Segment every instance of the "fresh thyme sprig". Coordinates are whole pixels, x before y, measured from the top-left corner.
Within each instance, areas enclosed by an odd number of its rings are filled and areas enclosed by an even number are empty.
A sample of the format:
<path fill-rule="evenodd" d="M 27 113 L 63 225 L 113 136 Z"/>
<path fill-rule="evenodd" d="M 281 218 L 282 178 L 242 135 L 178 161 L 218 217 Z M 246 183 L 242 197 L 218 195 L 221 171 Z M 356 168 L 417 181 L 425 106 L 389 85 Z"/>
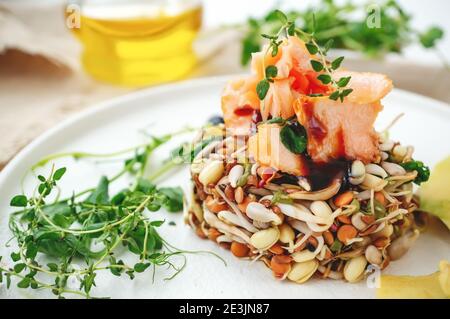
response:
<path fill-rule="evenodd" d="M 344 58 L 343 56 L 337 58 L 330 63 L 326 59 L 327 53 L 332 44 L 332 40 L 328 41 L 323 48 L 318 44 L 314 36 L 314 29 L 310 34 L 296 27 L 295 21 L 289 19 L 284 13 L 279 10 L 275 10 L 274 14 L 282 23 L 282 25 L 275 35 L 262 34 L 262 37 L 269 40 L 269 44 L 265 53 L 266 56 L 270 51 L 272 56 L 276 56 L 279 50 L 279 46 L 283 43 L 281 36 L 287 37 L 296 35 L 306 42 L 306 47 L 310 54 L 319 56 L 319 60 L 311 59 L 311 65 L 314 71 L 321 72 L 317 77 L 320 82 L 326 85 L 330 85 L 335 89 L 329 96 L 330 99 L 343 101 L 345 97 L 349 95 L 353 90 L 347 87 L 351 77 L 342 77 L 338 80 L 333 79 L 333 72 L 339 68 Z M 258 97 L 263 102 L 270 87 L 270 83 L 273 83 L 278 73 L 278 68 L 274 65 L 265 66 L 263 58 L 264 77 L 257 85 L 256 89 Z M 314 15 L 312 20 L 315 20 Z"/>
<path fill-rule="evenodd" d="M 350 88 L 346 88 L 351 79 L 351 76 L 345 77 L 341 77 L 336 81 L 334 78 L 332 73 L 340 67 L 345 57 L 341 56 L 335 59 L 330 64 L 326 59 L 327 54 L 332 45 L 333 41 L 332 39 L 326 42 L 323 48 L 319 45 L 314 37 L 314 31 L 311 33 L 307 33 L 297 27 L 295 31 L 297 35 L 304 37 L 307 41 L 305 45 L 309 53 L 313 55 L 319 54 L 320 61 L 314 60 L 310 61 L 313 70 L 317 72 L 325 72 L 318 75 L 317 79 L 326 85 L 331 84 L 335 91 L 330 94 L 329 98 L 333 100 L 339 99 L 342 103 L 344 99 L 354 90 Z M 314 14 L 312 19 L 315 21 Z"/>
<path fill-rule="evenodd" d="M 73 294 L 91 298 L 91 291 L 95 284 L 98 271 L 108 271 L 115 276 L 126 275 L 131 279 L 151 267 L 154 274 L 157 267 L 166 266 L 173 270 L 173 274 L 166 279 L 171 279 L 183 269 L 186 262 L 185 254 L 198 252 L 181 250 L 171 245 L 158 234 L 157 230 L 165 221 L 151 219 L 146 212 L 156 211 L 163 207 L 170 212 L 180 211 L 183 207 L 183 191 L 178 187 L 169 187 L 159 188 L 144 176 L 146 164 L 152 152 L 171 138 L 175 134 L 170 134 L 159 138 L 153 137 L 148 143 L 132 148 L 108 154 L 68 153 L 53 155 L 42 160 L 33 167 L 42 166 L 62 157 L 71 156 L 77 158 L 107 158 L 132 153 L 132 157 L 124 160 L 123 168 L 113 176 L 100 178 L 97 187 L 84 190 L 64 199 L 59 199 L 59 183 L 67 171 L 64 166 L 56 170 L 53 164 L 47 177 L 38 174 L 36 190 L 30 195 L 21 194 L 13 197 L 10 204 L 19 209 L 10 215 L 9 226 L 18 247 L 10 256 L 13 265 L 9 267 L 0 265 L 0 282 L 5 281 L 7 288 L 11 287 L 13 277 L 17 278 L 17 288 L 48 289 L 60 298 Z M 127 173 L 131 174 L 135 182 L 110 197 L 109 185 Z M 136 256 L 134 262 L 125 262 L 119 254 L 121 246 Z M 153 173 L 155 179 L 168 171 L 168 166 L 164 165 Z M 177 162 L 169 167 L 173 168 L 181 163 Z M 181 259 L 175 260 L 178 255 Z"/>

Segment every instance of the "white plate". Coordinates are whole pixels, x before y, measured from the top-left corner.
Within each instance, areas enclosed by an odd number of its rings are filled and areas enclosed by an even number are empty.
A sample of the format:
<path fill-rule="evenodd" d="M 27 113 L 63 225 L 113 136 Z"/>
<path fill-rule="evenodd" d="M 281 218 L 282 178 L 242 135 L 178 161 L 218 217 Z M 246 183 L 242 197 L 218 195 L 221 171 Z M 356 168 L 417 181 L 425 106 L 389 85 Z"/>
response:
<path fill-rule="evenodd" d="M 103 103 L 63 123 L 42 135 L 21 152 L 5 167 L 0 177 L 0 255 L 7 257 L 14 247 L 6 248 L 4 245 L 11 235 L 7 225 L 8 216 L 11 211 L 9 201 L 12 196 L 20 192 L 20 181 L 24 173 L 43 156 L 53 153 L 77 150 L 99 152 L 107 152 L 124 148 L 141 143 L 145 138 L 137 130 L 144 128 L 155 134 L 166 133 L 186 125 L 201 126 L 209 116 L 220 113 L 220 93 L 228 77 L 203 79 L 144 90 Z M 177 247 L 193 250 L 211 250 L 221 255 L 229 263 L 226 268 L 219 259 L 206 255 L 189 255 L 186 269 L 177 277 L 170 281 L 162 280 L 168 272 L 158 271 L 153 285 L 150 272 L 139 274 L 134 281 L 115 277 L 105 272 L 97 277 L 97 286 L 92 295 L 133 298 L 316 298 L 328 297 L 359 298 L 374 297 L 375 289 L 367 287 L 367 283 L 351 284 L 338 281 L 313 279 L 302 285 L 276 281 L 262 263 L 251 264 L 247 261 L 237 259 L 210 241 L 199 239 L 188 226 L 184 225 L 182 215 L 158 213 L 154 216 L 163 216 L 167 221 L 176 220 L 176 226 L 162 225 L 161 234 Z M 377 121 L 377 128 L 382 129 L 398 114 L 404 112 L 405 116 L 391 130 L 391 138 L 416 146 L 415 157 L 432 166 L 441 159 L 450 154 L 450 107 L 445 104 L 420 96 L 395 89 L 384 101 L 385 108 Z M 391 264 L 386 273 L 405 274 L 425 274 L 435 271 L 440 259 L 450 259 L 450 234 L 443 232 L 439 234 L 433 231 L 422 235 L 411 251 L 402 259 Z M 64 190 L 80 190 L 93 186 L 99 176 L 113 172 L 120 163 L 96 166 L 90 161 L 74 162 L 71 158 L 57 161 L 57 166 L 68 166 L 68 171 L 61 182 Z M 3 285 L 0 289 L 0 297 L 51 297 L 50 293 L 15 289 L 8 290 Z M 189 185 L 189 175 L 186 168 L 165 181 L 166 185 Z M 25 191 L 29 192 L 35 185 L 35 178 L 29 175 L 24 182 Z M 10 264 L 9 258 L 4 258 L 3 263 Z M 160 157 L 167 155 L 162 152 L 157 152 Z M 49 171 L 47 166 L 42 172 Z"/>

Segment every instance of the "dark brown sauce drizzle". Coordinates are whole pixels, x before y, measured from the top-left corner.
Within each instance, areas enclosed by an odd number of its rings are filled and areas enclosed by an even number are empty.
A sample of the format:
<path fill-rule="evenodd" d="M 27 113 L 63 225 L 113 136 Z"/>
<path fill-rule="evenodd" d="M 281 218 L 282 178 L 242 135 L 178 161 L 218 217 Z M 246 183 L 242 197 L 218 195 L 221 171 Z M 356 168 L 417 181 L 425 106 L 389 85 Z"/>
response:
<path fill-rule="evenodd" d="M 304 177 L 308 180 L 312 188 L 312 191 L 316 191 L 327 187 L 337 178 L 342 179 L 342 185 L 340 191 L 343 191 L 348 189 L 350 185 L 348 181 L 350 165 L 350 162 L 346 161 L 335 161 L 331 163 L 314 163 L 308 158 L 309 175 Z M 296 176 L 280 172 L 281 176 L 274 179 L 270 182 L 277 184 L 289 184 L 298 185 L 298 180 Z"/>
<path fill-rule="evenodd" d="M 334 179 L 338 178 L 342 179 L 341 191 L 348 189 L 348 182 L 350 163 L 347 161 L 334 161 L 331 163 L 326 163 L 320 164 L 309 161 L 309 167 L 310 173 L 307 178 L 311 186 L 313 191 L 322 189 L 328 187 L 332 183 Z"/>

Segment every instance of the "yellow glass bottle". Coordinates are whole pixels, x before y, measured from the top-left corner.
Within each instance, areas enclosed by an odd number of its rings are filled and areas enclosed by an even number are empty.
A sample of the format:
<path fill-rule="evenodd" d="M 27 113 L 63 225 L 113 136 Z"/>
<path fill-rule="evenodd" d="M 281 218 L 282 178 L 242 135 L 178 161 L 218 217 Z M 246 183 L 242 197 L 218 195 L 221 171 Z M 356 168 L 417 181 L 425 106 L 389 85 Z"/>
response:
<path fill-rule="evenodd" d="M 72 29 L 83 45 L 82 63 L 86 72 L 101 81 L 119 85 L 136 87 L 182 79 L 188 75 L 197 62 L 192 45 L 201 24 L 202 9 L 199 1 L 189 0 L 172 1 L 168 0 L 130 0 L 124 1 L 86 0 L 80 2 L 80 27 Z"/>

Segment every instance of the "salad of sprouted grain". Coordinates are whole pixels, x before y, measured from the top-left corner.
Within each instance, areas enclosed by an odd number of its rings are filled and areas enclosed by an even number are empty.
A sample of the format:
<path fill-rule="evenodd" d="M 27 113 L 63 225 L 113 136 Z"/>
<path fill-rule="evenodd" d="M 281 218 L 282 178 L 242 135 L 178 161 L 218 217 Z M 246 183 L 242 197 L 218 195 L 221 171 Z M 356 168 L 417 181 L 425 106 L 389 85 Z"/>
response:
<path fill-rule="evenodd" d="M 186 219 L 199 236 L 216 242 L 237 257 L 263 261 L 276 278 L 302 283 L 314 276 L 322 278 L 343 279 L 349 282 L 359 281 L 372 269 L 384 269 L 393 261 L 402 257 L 416 240 L 426 220 L 413 193 L 413 183 L 419 184 L 428 179 L 429 170 L 422 162 L 413 160 L 413 147 L 403 145 L 390 139 L 387 130 L 377 133 L 372 126 L 383 105 L 379 102 L 392 89 L 392 82 L 382 74 L 352 72 L 340 68 L 343 57 L 328 62 L 325 48 L 318 46 L 313 36 L 296 28 L 294 23 L 278 12 L 284 25 L 276 35 L 264 35 L 269 41 L 262 51 L 252 55 L 252 75 L 229 82 L 222 95 L 223 123 L 215 123 L 204 128 L 193 144 L 196 151 L 190 169 L 193 182 L 193 192 Z"/>

